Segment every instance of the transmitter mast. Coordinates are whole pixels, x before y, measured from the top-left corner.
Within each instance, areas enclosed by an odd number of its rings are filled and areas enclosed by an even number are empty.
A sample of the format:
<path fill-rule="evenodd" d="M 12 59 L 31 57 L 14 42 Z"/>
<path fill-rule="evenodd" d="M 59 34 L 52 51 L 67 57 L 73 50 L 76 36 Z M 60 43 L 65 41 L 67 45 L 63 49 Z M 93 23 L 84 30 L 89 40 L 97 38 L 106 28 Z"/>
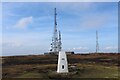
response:
<path fill-rule="evenodd" d="M 50 51 L 53 52 L 57 52 L 61 51 L 61 43 L 62 45 L 61 40 L 61 35 L 60 30 L 58 35 L 57 26 L 57 22 L 56 18 L 57 14 L 56 11 L 56 7 L 54 10 L 54 30 L 52 40 L 51 47 Z"/>

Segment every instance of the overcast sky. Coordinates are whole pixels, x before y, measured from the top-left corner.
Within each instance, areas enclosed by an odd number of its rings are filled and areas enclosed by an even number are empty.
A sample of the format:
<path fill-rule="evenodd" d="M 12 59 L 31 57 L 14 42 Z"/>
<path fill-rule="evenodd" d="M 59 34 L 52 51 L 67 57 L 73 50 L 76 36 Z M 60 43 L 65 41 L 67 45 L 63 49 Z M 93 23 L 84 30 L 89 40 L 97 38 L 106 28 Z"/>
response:
<path fill-rule="evenodd" d="M 1 41 L 2 46 L 3 50 L 2 52 L 3 56 L 8 55 L 17 55 L 38 54 L 42 54 L 49 51 L 51 40 L 53 35 L 54 19 L 54 8 L 58 9 L 57 10 L 57 21 L 58 25 L 57 26 L 58 30 L 60 30 L 62 34 L 62 46 L 63 50 L 67 51 L 84 52 L 95 52 L 96 40 L 96 30 L 98 31 L 100 52 L 118 52 L 117 47 L 118 49 L 118 3 L 116 2 L 89 2 L 63 3 L 53 3 L 47 2 L 49 3 L 37 2 L 22 2 L 18 3 L 13 2 L 9 3 L 2 3 L 2 24 L 3 42 Z"/>

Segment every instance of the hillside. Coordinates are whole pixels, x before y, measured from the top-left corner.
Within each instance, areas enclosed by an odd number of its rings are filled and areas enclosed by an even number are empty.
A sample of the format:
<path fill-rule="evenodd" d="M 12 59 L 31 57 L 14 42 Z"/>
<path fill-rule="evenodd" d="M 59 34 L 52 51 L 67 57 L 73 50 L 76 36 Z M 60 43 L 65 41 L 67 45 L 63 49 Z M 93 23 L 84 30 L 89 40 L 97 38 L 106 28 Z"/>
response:
<path fill-rule="evenodd" d="M 69 67 L 69 73 L 67 74 L 58 74 L 56 73 L 57 65 L 57 55 L 35 55 L 17 56 L 10 56 L 2 57 L 3 74 L 2 72 L 3 79 L 4 78 L 41 78 L 46 80 L 58 78 L 92 78 L 118 78 L 118 65 L 119 67 L 118 61 L 119 61 L 118 57 L 120 57 L 120 55 L 118 54 L 106 53 L 108 54 L 102 53 L 98 54 L 71 54 L 67 55 L 68 59 Z"/>

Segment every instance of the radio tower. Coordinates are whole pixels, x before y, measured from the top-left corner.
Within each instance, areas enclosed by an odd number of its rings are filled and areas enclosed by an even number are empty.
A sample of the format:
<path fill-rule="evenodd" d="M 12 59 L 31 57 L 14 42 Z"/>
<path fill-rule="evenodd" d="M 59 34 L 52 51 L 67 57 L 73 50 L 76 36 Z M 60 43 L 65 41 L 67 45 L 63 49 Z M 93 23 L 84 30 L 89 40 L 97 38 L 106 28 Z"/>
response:
<path fill-rule="evenodd" d="M 61 34 L 59 30 L 59 34 L 58 36 L 57 28 L 57 24 L 56 17 L 57 13 L 56 12 L 56 7 L 54 10 L 54 31 L 52 39 L 51 47 L 50 51 L 53 52 L 57 52 L 61 51 Z"/>
<path fill-rule="evenodd" d="M 99 49 L 98 37 L 98 31 L 96 31 L 96 53 L 98 53 Z"/>
<path fill-rule="evenodd" d="M 58 51 L 61 51 L 61 47 L 62 49 L 61 44 L 62 46 L 61 39 L 61 34 L 59 30 L 59 32 L 58 43 Z"/>

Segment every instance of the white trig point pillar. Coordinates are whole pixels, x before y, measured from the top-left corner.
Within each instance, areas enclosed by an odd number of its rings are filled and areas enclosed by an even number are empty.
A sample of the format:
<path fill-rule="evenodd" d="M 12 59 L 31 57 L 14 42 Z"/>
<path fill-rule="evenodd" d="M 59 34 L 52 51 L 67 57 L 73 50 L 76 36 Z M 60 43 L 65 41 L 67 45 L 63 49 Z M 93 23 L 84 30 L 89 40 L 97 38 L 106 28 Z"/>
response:
<path fill-rule="evenodd" d="M 64 51 L 60 51 L 58 56 L 58 60 L 57 73 L 68 73 L 68 66 L 66 53 Z"/>

